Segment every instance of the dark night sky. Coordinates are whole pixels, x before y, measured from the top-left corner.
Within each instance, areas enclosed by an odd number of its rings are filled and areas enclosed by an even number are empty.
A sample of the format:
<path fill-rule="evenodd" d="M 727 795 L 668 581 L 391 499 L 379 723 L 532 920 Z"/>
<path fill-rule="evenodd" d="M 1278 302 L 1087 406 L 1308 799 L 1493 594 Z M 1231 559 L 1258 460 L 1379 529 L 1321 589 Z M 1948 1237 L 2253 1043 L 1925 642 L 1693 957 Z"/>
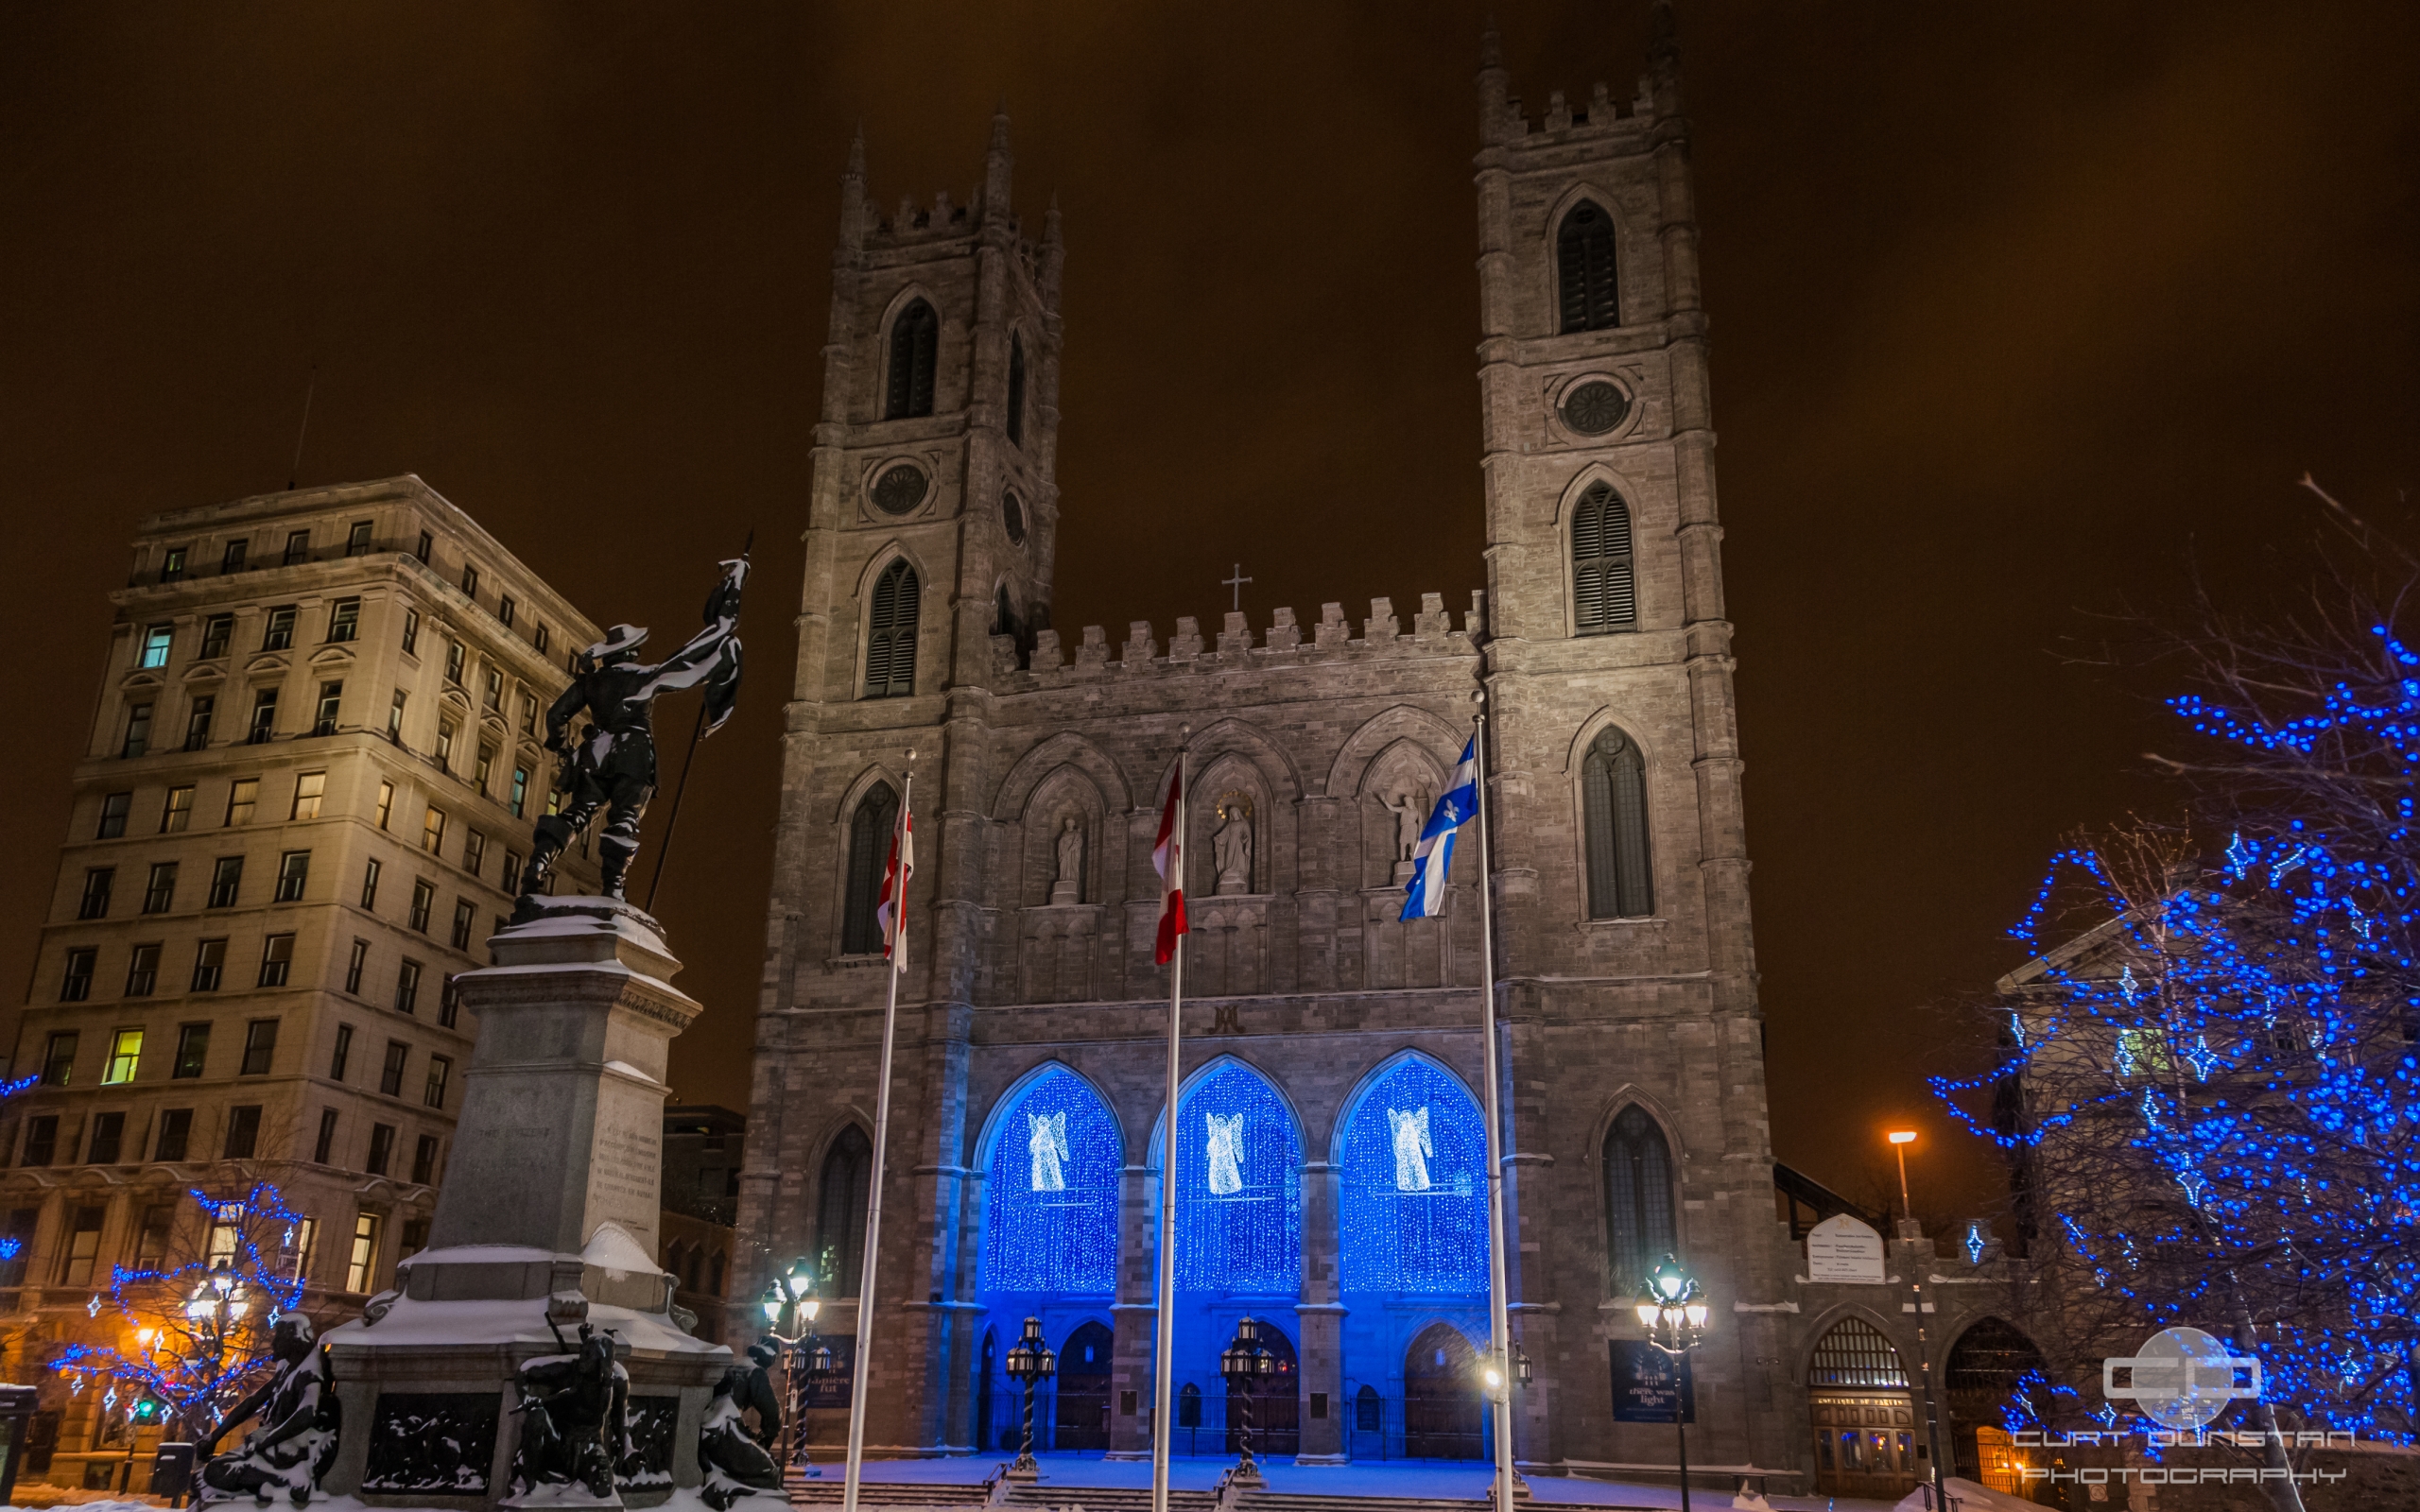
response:
<path fill-rule="evenodd" d="M 758 528 L 749 696 L 701 759 L 662 911 L 707 1015 L 675 1051 L 678 1094 L 744 1106 L 802 522 L 840 167 L 853 123 L 864 122 L 877 202 L 971 189 L 996 97 L 1013 112 L 1020 211 L 1060 195 L 1067 232 L 1059 625 L 1216 615 L 1239 558 L 1253 612 L 1442 590 L 1456 608 L 1481 580 L 1471 150 L 1478 5 L 10 5 L 0 10 L 0 491 L 12 531 L 0 576 L 18 775 L 0 835 L 24 861 L 0 879 L 0 982 L 25 982 L 127 541 L 139 516 L 283 485 L 308 374 L 319 372 L 303 483 L 419 472 L 600 619 L 687 626 L 716 558 Z M 1877 1129 L 1901 1116 L 1946 1138 L 1919 1080 L 1951 1057 L 1923 1004 L 1985 985 L 2014 959 L 2003 936 L 2063 829 L 2174 799 L 2141 773 L 2158 684 L 2082 669 L 2056 653 L 2101 612 L 2178 596 L 2190 558 L 2223 593 L 2252 593 L 2291 570 L 2315 518 L 2292 481 L 2309 468 L 2346 498 L 2389 513 L 2414 478 L 2420 367 L 2420 22 L 2410 6 L 1686 4 L 1682 9 L 1702 219 L 1777 1154 L 1858 1193 L 1882 1161 Z M 1644 3 L 1502 4 L 1507 58 L 1532 112 L 1603 77 L 1622 99 L 1643 63 Z M 1955 1208 L 1987 1175 L 1972 1142 L 1918 1158 L 1919 1207 Z"/>

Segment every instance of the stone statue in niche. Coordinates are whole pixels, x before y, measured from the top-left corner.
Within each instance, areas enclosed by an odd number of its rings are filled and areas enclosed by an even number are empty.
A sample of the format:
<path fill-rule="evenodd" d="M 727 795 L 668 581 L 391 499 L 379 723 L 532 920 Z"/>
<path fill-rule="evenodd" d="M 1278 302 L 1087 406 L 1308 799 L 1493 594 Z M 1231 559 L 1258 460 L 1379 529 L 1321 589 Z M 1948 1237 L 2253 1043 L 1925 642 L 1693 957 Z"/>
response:
<path fill-rule="evenodd" d="M 248 1493 L 264 1507 L 282 1489 L 297 1507 L 304 1505 L 334 1457 L 338 1429 L 337 1398 L 329 1383 L 327 1362 L 317 1345 L 311 1320 L 297 1312 L 281 1314 L 272 1332 L 271 1353 L 279 1367 L 269 1381 L 229 1409 L 198 1447 L 209 1458 L 200 1472 L 202 1486 L 196 1504 Z M 261 1425 L 224 1455 L 212 1452 L 227 1427 L 257 1416 Z"/>
<path fill-rule="evenodd" d="M 1083 833 L 1077 816 L 1071 814 L 1063 819 L 1062 830 L 1055 841 L 1056 872 L 1049 897 L 1051 905 L 1071 904 L 1080 902 Z"/>
<path fill-rule="evenodd" d="M 1253 882 L 1253 820 L 1248 801 L 1239 795 L 1229 795 L 1219 806 L 1218 813 L 1222 821 L 1211 839 L 1217 868 L 1216 894 L 1250 894 Z"/>
<path fill-rule="evenodd" d="M 1398 884 L 1409 882 L 1415 871 L 1414 857 L 1427 816 L 1424 794 L 1416 788 L 1407 790 L 1384 806 L 1396 819 L 1393 881 Z"/>
<path fill-rule="evenodd" d="M 1223 1117 L 1215 1113 L 1205 1114 L 1207 1127 L 1208 1188 L 1214 1194 L 1232 1195 L 1241 1192 L 1243 1184 L 1239 1167 L 1243 1157 L 1242 1139 L 1244 1115 L 1241 1111 Z"/>
<path fill-rule="evenodd" d="M 1426 1192 L 1432 1187 L 1426 1161 L 1435 1153 L 1429 1128 L 1429 1108 L 1424 1106 L 1412 1110 L 1388 1109 L 1396 1168 L 1395 1185 L 1398 1192 Z"/>
<path fill-rule="evenodd" d="M 1030 1167 L 1030 1190 L 1036 1192 L 1058 1192 L 1067 1189 L 1063 1163 L 1069 1158 L 1064 1111 L 1046 1113 L 1028 1113 Z"/>

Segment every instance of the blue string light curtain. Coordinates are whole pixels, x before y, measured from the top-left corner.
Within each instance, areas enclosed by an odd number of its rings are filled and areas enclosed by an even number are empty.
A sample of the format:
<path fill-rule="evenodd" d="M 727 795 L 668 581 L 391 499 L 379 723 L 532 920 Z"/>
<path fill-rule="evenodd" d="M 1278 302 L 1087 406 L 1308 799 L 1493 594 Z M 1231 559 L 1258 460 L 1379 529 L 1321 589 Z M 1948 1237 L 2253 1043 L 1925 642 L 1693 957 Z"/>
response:
<path fill-rule="evenodd" d="M 1426 1059 L 1414 1057 L 1396 1063 L 1363 1097 L 1347 1125 L 1343 1148 L 1341 1231 L 1344 1290 L 1437 1295 L 1482 1295 L 1488 1282 L 1484 1124 L 1480 1108 L 1459 1081 Z"/>
<path fill-rule="evenodd" d="M 985 1291 L 1110 1296 L 1115 1292 L 1118 1237 L 1117 1221 L 1122 1146 L 1116 1122 L 1098 1093 L 1083 1079 L 1063 1068 L 1052 1067 L 1026 1085 L 999 1125 L 987 1172 L 987 1217 L 982 1254 L 981 1280 Z"/>
<path fill-rule="evenodd" d="M 1181 1287 L 1235 1292 L 1293 1292 L 1300 1286 L 1302 1210 L 1300 1170 L 1303 1160 L 1301 1138 L 1291 1112 L 1266 1079 L 1240 1064 L 1228 1061 L 1214 1068 L 1186 1091 L 1180 1106 L 1177 1167 L 1181 1210 L 1178 1279 Z"/>

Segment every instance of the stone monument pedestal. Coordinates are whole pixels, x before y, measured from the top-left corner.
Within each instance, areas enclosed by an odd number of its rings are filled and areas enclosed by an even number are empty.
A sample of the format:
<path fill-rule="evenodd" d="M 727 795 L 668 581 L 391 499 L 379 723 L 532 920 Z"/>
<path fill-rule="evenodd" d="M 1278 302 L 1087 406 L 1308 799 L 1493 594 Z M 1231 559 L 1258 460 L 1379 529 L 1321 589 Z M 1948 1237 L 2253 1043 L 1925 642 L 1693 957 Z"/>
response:
<path fill-rule="evenodd" d="M 613 899 L 559 897 L 490 940 L 497 964 L 457 978 L 463 1004 L 479 1018 L 479 1035 L 428 1248 L 399 1264 L 392 1288 L 371 1299 L 361 1319 L 325 1334 L 344 1418 L 339 1450 L 321 1489 L 378 1505 L 481 1509 L 501 1505 L 651 1505 L 701 1482 L 697 1444 L 715 1384 L 733 1363 L 730 1349 L 692 1337 L 670 1306 L 674 1280 L 655 1264 L 667 1044 L 701 1009 L 668 983 L 679 968 L 648 915 Z M 627 1428 L 636 1465 L 602 1502 L 575 1482 L 515 1498 L 510 1473 L 523 1418 L 515 1383 L 525 1362 L 576 1350 L 581 1323 L 615 1335 L 615 1360 L 628 1378 Z"/>

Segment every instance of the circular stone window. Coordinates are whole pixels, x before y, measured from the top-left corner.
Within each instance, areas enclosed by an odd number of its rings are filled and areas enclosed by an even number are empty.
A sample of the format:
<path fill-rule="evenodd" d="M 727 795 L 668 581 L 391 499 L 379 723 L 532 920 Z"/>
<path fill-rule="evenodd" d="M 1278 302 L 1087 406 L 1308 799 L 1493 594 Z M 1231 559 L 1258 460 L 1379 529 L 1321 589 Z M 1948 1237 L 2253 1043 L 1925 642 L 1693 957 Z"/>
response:
<path fill-rule="evenodd" d="M 886 470 L 878 476 L 872 489 L 872 498 L 876 507 L 888 514 L 904 515 L 912 510 L 925 500 L 927 490 L 925 475 L 912 464 L 900 463 Z"/>
<path fill-rule="evenodd" d="M 1615 429 L 1627 415 L 1630 405 L 1629 398 L 1614 384 L 1600 380 L 1581 384 L 1567 394 L 1562 405 L 1562 417 L 1568 429 L 1582 435 L 1600 435 Z"/>
<path fill-rule="evenodd" d="M 1028 533 L 1025 512 L 1018 497 L 1011 491 L 1003 494 L 1002 516 L 1005 531 L 1011 543 L 1022 545 Z"/>

